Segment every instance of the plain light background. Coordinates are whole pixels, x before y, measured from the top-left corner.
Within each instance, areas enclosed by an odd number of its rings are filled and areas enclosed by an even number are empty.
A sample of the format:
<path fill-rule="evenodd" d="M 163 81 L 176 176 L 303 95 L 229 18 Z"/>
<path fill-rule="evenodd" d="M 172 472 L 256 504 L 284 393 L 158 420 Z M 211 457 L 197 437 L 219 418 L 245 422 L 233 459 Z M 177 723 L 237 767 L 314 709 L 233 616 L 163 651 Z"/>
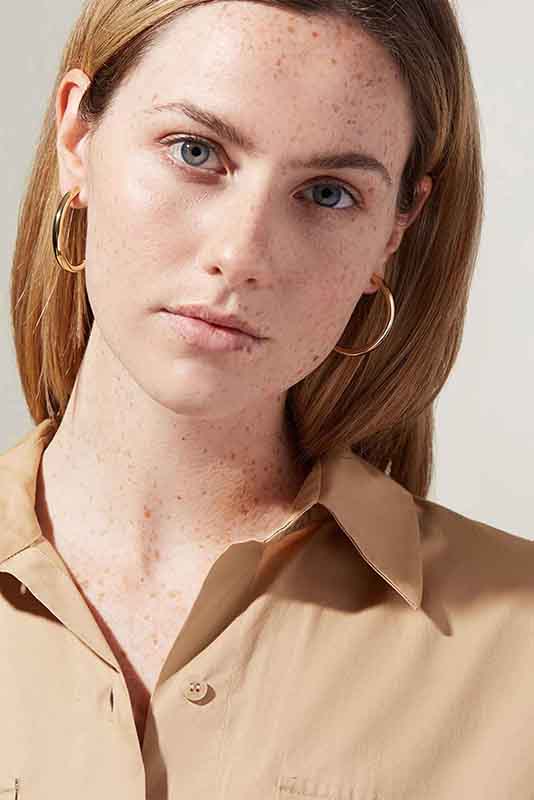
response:
<path fill-rule="evenodd" d="M 429 498 L 463 514 L 525 538 L 534 539 L 534 498 L 532 458 L 534 454 L 534 265 L 534 154 L 534 50 L 530 36 L 534 26 L 534 7 L 526 0 L 513 0 L 506 4 L 484 0 L 458 0 L 458 10 L 469 54 L 480 107 L 486 179 L 486 207 L 482 241 L 472 289 L 462 348 L 454 369 L 436 402 L 436 464 Z M 30 15 L 26 3 L 9 4 L 2 10 L 3 46 L 0 51 L 0 70 L 3 101 L 0 123 L 0 166 L 4 188 L 0 196 L 0 242 L 2 265 L 0 284 L 0 362 L 2 409 L 0 425 L 0 453 L 35 426 L 26 407 L 15 362 L 9 310 L 9 283 L 19 206 L 64 43 L 82 5 L 81 0 L 32 0 Z"/>

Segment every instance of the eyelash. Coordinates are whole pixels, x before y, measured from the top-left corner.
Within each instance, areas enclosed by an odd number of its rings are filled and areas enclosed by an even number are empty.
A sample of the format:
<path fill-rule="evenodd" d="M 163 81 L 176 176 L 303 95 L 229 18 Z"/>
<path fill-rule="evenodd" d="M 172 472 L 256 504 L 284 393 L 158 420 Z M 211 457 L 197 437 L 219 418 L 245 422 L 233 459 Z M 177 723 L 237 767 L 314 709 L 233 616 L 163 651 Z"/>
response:
<path fill-rule="evenodd" d="M 331 181 L 322 181 L 311 185 L 311 187 L 306 187 L 305 191 L 315 185 L 339 187 L 349 195 L 355 205 L 337 209 L 324 206 L 317 207 L 327 210 L 341 212 L 353 212 L 363 208 L 363 203 L 347 188 L 342 183 Z M 217 145 L 207 140 L 197 137 L 184 135 L 166 140 L 164 144 L 170 147 L 177 144 L 187 142 L 194 144 L 200 144 L 210 148 L 220 156 L 220 151 Z M 184 162 L 184 166 L 179 165 L 181 169 L 185 169 L 193 172 L 198 170 L 206 172 L 210 172 L 212 170 L 206 170 L 201 167 L 194 167 Z M 176 164 L 175 158 L 170 159 Z M 313 201 L 309 201 L 316 205 Z"/>

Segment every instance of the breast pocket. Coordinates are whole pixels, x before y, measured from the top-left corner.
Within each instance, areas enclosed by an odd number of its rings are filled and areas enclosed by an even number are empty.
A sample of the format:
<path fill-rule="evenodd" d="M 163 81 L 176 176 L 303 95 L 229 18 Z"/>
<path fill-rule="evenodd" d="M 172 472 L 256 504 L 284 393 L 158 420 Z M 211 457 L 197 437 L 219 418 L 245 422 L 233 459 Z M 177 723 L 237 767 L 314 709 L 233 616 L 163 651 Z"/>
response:
<path fill-rule="evenodd" d="M 20 789 L 20 783 L 18 778 L 15 778 L 10 781 L 0 778 L 0 800 L 22 800 L 19 789 Z"/>
<path fill-rule="evenodd" d="M 279 778 L 276 796 L 276 800 L 288 800 L 292 797 L 296 800 L 314 799 L 329 800 L 372 800 L 359 792 L 356 787 L 334 779 L 321 779 L 309 777 L 302 775 L 283 775 Z"/>

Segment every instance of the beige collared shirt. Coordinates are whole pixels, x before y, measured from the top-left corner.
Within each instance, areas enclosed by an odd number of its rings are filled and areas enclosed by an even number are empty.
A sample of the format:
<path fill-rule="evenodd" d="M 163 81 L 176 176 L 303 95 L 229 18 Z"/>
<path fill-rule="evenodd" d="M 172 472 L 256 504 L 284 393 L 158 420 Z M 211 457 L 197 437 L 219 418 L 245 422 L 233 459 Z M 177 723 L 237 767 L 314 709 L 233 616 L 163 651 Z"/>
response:
<path fill-rule="evenodd" d="M 317 461 L 303 483 L 286 524 L 263 541 L 249 540 L 230 545 L 211 567 L 194 606 L 168 654 L 151 699 L 144 741 L 140 747 L 125 678 L 98 624 L 52 544 L 43 535 L 34 512 L 37 470 L 55 424 L 46 419 L 0 457 L 0 800 L 325 800 L 534 800 L 534 543 L 479 522 L 413 494 L 348 450 Z M 263 550 L 284 538 L 296 542 L 260 581 L 256 570 Z"/>

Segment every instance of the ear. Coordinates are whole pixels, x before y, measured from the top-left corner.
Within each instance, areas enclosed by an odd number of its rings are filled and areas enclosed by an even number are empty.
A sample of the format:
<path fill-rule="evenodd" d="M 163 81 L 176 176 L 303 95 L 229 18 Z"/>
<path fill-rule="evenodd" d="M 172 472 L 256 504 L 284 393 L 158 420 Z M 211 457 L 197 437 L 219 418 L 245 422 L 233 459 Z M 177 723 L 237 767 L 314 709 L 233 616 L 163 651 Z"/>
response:
<path fill-rule="evenodd" d="M 432 180 L 429 175 L 425 175 L 417 184 L 415 198 L 412 208 L 408 213 L 401 215 L 395 224 L 386 249 L 387 257 L 391 256 L 399 247 L 405 232 L 410 225 L 414 222 L 428 198 L 432 189 Z"/>
<path fill-rule="evenodd" d="M 392 254 L 397 250 L 400 245 L 405 232 L 409 226 L 413 223 L 421 211 L 431 192 L 433 184 L 432 179 L 429 175 L 426 175 L 417 183 L 415 200 L 410 212 L 398 216 L 385 249 L 385 254 L 384 265 Z M 368 286 L 363 292 L 370 294 L 375 293 L 379 289 L 370 281 Z M 383 269 L 379 273 L 382 277 Z"/>
<path fill-rule="evenodd" d="M 90 78 L 81 70 L 76 68 L 68 71 L 63 77 L 57 91 L 55 104 L 57 137 L 56 142 L 58 161 L 60 190 L 62 195 L 76 187 L 80 187 L 80 193 L 73 201 L 71 206 L 77 208 L 87 207 L 87 170 L 88 164 L 85 150 L 88 143 L 89 125 L 78 117 L 78 107 L 82 97 L 90 83 Z"/>

